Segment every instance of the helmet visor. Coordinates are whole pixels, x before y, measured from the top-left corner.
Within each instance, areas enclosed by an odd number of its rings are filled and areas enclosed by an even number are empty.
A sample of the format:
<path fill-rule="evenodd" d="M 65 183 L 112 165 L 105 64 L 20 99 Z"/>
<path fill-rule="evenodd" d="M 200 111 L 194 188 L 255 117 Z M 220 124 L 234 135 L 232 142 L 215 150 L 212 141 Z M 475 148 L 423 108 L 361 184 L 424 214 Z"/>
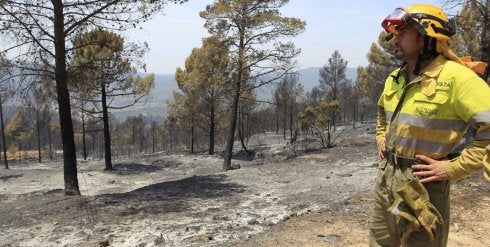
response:
<path fill-rule="evenodd" d="M 386 32 L 390 33 L 394 32 L 396 27 L 399 27 L 403 25 L 409 18 L 409 14 L 404 8 L 400 7 L 398 8 L 397 8 L 389 15 L 383 20 L 382 25 Z"/>

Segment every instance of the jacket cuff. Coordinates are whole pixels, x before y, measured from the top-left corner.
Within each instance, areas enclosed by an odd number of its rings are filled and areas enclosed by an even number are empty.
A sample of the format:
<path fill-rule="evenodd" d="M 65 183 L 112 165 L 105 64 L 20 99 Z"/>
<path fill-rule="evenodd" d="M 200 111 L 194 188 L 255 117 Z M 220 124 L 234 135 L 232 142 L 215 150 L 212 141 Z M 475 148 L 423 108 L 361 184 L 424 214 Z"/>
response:
<path fill-rule="evenodd" d="M 467 176 L 468 176 L 462 167 L 460 163 L 457 159 L 447 162 L 449 163 L 444 167 L 445 171 L 449 177 L 451 181 L 458 181 L 462 179 Z"/>

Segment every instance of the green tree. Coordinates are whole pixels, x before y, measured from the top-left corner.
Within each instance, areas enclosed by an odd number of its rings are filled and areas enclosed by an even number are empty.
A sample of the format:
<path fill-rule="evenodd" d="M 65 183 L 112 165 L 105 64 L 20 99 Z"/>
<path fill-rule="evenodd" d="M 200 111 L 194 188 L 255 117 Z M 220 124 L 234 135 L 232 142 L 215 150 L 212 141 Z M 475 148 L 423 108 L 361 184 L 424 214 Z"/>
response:
<path fill-rule="evenodd" d="M 341 88 L 345 87 L 347 81 L 345 72 L 347 67 L 348 62 L 343 59 L 339 51 L 335 50 L 332 55 L 332 57 L 328 59 L 328 63 L 321 68 L 319 72 L 319 77 L 320 87 L 324 92 L 326 96 L 326 100 L 330 102 L 334 101 L 339 102 L 339 96 Z M 336 115 L 329 116 L 329 118 L 334 127 L 336 123 Z M 337 113 L 335 111 L 331 111 L 332 115 Z"/>
<path fill-rule="evenodd" d="M 292 68 L 292 60 L 299 52 L 291 42 L 287 43 L 279 42 L 280 38 L 296 36 L 304 30 L 305 23 L 297 18 L 282 17 L 278 9 L 289 2 L 284 0 L 216 0 L 212 5 L 208 5 L 205 11 L 200 12 L 200 16 L 206 20 L 205 26 L 211 34 L 215 35 L 228 42 L 230 46 L 230 57 L 234 65 L 233 74 L 233 90 L 230 121 L 228 135 L 226 143 L 223 168 L 226 172 L 230 167 L 234 141 L 240 95 L 246 81 L 255 83 L 250 86 L 249 90 L 271 82 L 280 77 Z"/>
<path fill-rule="evenodd" d="M 330 102 L 321 102 L 316 108 L 312 106 L 306 107 L 305 112 L 300 113 L 299 118 L 303 132 L 305 133 L 309 130 L 311 131 L 323 148 L 330 148 L 334 147 L 334 138 L 332 138 L 333 130 L 333 121 L 331 117 L 335 112 L 337 113 L 341 110 L 337 101 L 332 101 Z"/>
<path fill-rule="evenodd" d="M 174 128 L 184 130 L 187 134 L 188 142 L 190 149 L 191 153 L 194 153 L 194 143 L 195 137 L 194 133 L 197 123 L 195 115 L 197 114 L 197 107 L 195 107 L 197 104 L 196 99 L 198 98 L 191 96 L 194 94 L 187 93 L 187 94 L 175 91 L 173 93 L 173 100 L 167 103 L 168 107 L 168 114 L 173 117 Z M 174 132 L 172 135 L 176 136 Z"/>
<path fill-rule="evenodd" d="M 460 27 L 455 38 L 457 44 L 452 47 L 462 55 L 470 55 L 477 59 L 490 64 L 490 0 L 446 0 L 445 2 L 447 6 L 453 7 L 460 6 L 461 8 L 456 19 L 457 22 Z"/>
<path fill-rule="evenodd" d="M 18 152 L 19 156 L 19 162 L 21 159 L 21 152 L 23 148 L 22 144 L 28 141 L 32 136 L 32 128 L 30 128 L 29 124 L 26 119 L 25 109 L 19 109 L 13 116 L 6 125 L 5 133 L 14 139 L 16 143 L 16 148 Z"/>
<path fill-rule="evenodd" d="M 186 98 L 189 103 L 179 104 L 178 107 L 188 107 L 193 109 L 181 110 L 187 112 L 192 112 L 191 116 L 192 130 L 194 125 L 198 127 L 207 133 L 209 137 L 208 153 L 213 155 L 214 151 L 216 129 L 220 123 L 226 109 L 225 105 L 226 101 L 226 93 L 230 90 L 229 85 L 229 75 L 231 70 L 228 57 L 229 50 L 225 42 L 220 41 L 215 35 L 207 38 L 203 39 L 202 47 L 193 49 L 190 56 L 185 60 L 185 68 L 177 68 L 175 76 L 179 88 L 182 93 L 181 96 Z M 191 140 L 193 140 L 195 135 L 191 134 Z M 193 144 L 191 148 L 193 151 Z"/>
<path fill-rule="evenodd" d="M 367 68 L 360 66 L 357 69 L 357 76 L 355 90 L 355 97 L 356 101 L 359 106 L 359 115 L 361 123 L 364 121 L 368 111 L 370 109 L 373 107 L 373 103 L 378 99 L 376 98 L 373 99 L 374 95 L 371 92 L 372 88 L 370 88 L 370 80 Z"/>
<path fill-rule="evenodd" d="M 463 56 L 470 56 L 476 59 L 480 59 L 482 50 L 480 45 L 482 39 L 482 35 L 481 35 L 483 27 L 481 21 L 482 21 L 480 9 L 477 8 L 481 7 L 474 1 L 468 1 L 463 4 L 462 8 L 456 17 L 456 26 L 458 29 L 456 35 L 451 38 L 451 46 L 458 55 Z"/>
<path fill-rule="evenodd" d="M 90 0 L 72 1 L 53 0 L 49 1 L 27 0 L 18 1 L 12 0 L 0 5 L 0 30 L 9 37 L 11 41 L 4 51 L 19 50 L 18 60 L 24 62 L 17 65 L 29 70 L 29 65 L 47 64 L 42 68 L 51 68 L 47 71 L 56 82 L 56 89 L 60 128 L 63 144 L 64 179 L 66 195 L 80 195 L 77 176 L 76 153 L 68 83 L 67 60 L 78 47 L 71 46 L 74 37 L 88 29 L 96 27 L 122 31 L 135 27 L 163 9 L 167 2 L 183 3 L 187 0 L 136 1 L 128 0 L 94 1 Z M 33 71 L 38 71 L 36 67 Z"/>
<path fill-rule="evenodd" d="M 123 109 L 135 104 L 145 96 L 148 95 L 154 84 L 154 74 L 144 77 L 136 76 L 136 68 L 132 67 L 131 57 L 127 54 L 145 54 L 136 47 L 125 48 L 123 38 L 115 33 L 96 29 L 92 31 L 85 33 L 75 39 L 74 43 L 76 47 L 81 47 L 75 53 L 71 66 L 75 72 L 74 78 L 78 82 L 74 83 L 77 86 L 84 96 L 93 95 L 93 99 L 81 99 L 90 101 L 100 110 L 91 114 L 102 113 L 103 129 L 104 134 L 105 166 L 105 170 L 112 170 L 111 138 L 109 120 L 109 109 Z M 116 98 L 123 98 L 125 103 L 114 104 Z"/>

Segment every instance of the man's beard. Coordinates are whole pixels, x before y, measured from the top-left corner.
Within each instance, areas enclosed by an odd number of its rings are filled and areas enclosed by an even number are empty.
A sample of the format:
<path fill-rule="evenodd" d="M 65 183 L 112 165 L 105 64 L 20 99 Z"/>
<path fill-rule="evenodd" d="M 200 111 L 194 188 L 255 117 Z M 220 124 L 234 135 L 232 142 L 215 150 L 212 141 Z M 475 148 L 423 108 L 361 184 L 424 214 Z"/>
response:
<path fill-rule="evenodd" d="M 402 60 L 405 54 L 405 53 L 404 49 L 400 46 L 396 46 L 395 49 L 395 50 L 394 54 L 397 59 Z"/>

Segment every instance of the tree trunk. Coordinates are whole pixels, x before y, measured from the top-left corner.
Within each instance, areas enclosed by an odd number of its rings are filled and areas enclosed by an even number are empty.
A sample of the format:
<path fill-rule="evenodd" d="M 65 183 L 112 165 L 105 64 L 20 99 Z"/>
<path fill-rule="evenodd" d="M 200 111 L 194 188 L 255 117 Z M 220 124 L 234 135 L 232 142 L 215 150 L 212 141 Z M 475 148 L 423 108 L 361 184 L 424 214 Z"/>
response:
<path fill-rule="evenodd" d="M 4 163 L 5 169 L 9 169 L 8 163 L 8 159 L 6 149 L 6 141 L 4 127 L 3 113 L 3 109 L 2 98 L 0 94 L 0 123 L 2 138 L 2 144 Z"/>
<path fill-rule="evenodd" d="M 283 123 L 283 139 L 286 140 L 286 127 L 287 119 L 286 121 L 287 117 L 287 105 L 285 102 L 284 106 L 284 110 Z"/>
<path fill-rule="evenodd" d="M 86 139 L 85 122 L 84 107 L 84 103 L 82 103 L 82 107 L 81 111 L 82 115 L 82 137 L 83 159 L 86 160 L 87 160 L 87 156 Z"/>
<path fill-rule="evenodd" d="M 278 133 L 279 127 L 279 107 L 280 106 L 276 105 L 276 132 L 275 130 L 277 136 Z"/>
<path fill-rule="evenodd" d="M 105 156 L 104 154 L 105 160 L 105 170 L 111 170 L 113 169 L 112 164 L 111 155 L 111 140 L 109 123 L 109 119 L 106 98 L 106 87 L 105 83 L 102 83 L 102 96 L 101 94 L 102 102 L 103 119 L 104 131 L 104 144 Z"/>
<path fill-rule="evenodd" d="M 194 114 L 192 114 L 191 121 L 191 129 L 190 142 L 191 150 L 191 154 L 194 154 Z"/>
<path fill-rule="evenodd" d="M 141 125 L 139 129 L 139 138 L 140 136 L 139 145 L 139 153 L 143 153 L 144 147 L 144 132 L 143 134 L 144 129 L 143 118 L 141 121 Z"/>
<path fill-rule="evenodd" d="M 485 62 L 490 65 L 490 0 L 486 0 L 486 3 L 484 7 L 485 9 L 483 19 L 483 24 L 482 22 L 483 27 L 481 41 L 481 61 Z M 490 82 L 488 79 L 490 69 L 488 64 L 487 68 L 486 77 L 488 78 L 485 78 L 489 84 L 490 86 Z"/>
<path fill-rule="evenodd" d="M 252 155 L 253 153 L 253 152 L 247 149 L 244 139 L 244 135 L 242 131 L 241 131 L 239 127 L 238 131 L 238 135 L 241 143 L 241 145 L 244 150 L 248 155 Z"/>
<path fill-rule="evenodd" d="M 155 125 L 156 125 L 155 121 L 152 121 L 152 153 L 155 153 L 155 143 L 156 139 L 155 132 Z"/>
<path fill-rule="evenodd" d="M 22 157 L 21 152 L 22 148 L 21 145 L 21 141 L 19 140 L 17 141 L 18 149 L 18 162 L 20 165 Z"/>
<path fill-rule="evenodd" d="M 48 131 L 47 129 L 48 134 L 49 150 L 49 154 L 50 160 L 53 160 L 52 147 L 51 129 L 51 127 L 49 123 L 48 124 Z"/>
<path fill-rule="evenodd" d="M 331 148 L 333 147 L 331 142 L 331 138 L 332 124 L 330 123 L 328 124 L 327 133 L 327 148 Z"/>
<path fill-rule="evenodd" d="M 172 126 L 172 131 L 170 133 L 169 146 L 170 144 L 170 152 L 174 151 L 173 150 L 174 133 L 175 130 Z"/>
<path fill-rule="evenodd" d="M 96 157 L 96 143 L 95 132 L 92 132 L 92 136 L 91 134 L 92 140 L 92 159 L 95 159 Z"/>
<path fill-rule="evenodd" d="M 357 128 L 356 127 L 357 114 L 358 110 L 358 105 L 359 105 L 357 100 L 354 101 L 353 112 L 353 129 Z"/>
<path fill-rule="evenodd" d="M 132 126 L 131 141 L 131 146 L 135 145 L 136 137 L 135 138 L 136 132 L 135 134 L 136 130 L 136 120 L 134 119 L 133 119 L 132 124 L 131 128 Z"/>
<path fill-rule="evenodd" d="M 38 158 L 38 162 L 40 163 L 42 162 L 41 147 L 41 140 L 40 135 L 41 137 L 40 128 L 40 121 L 39 110 L 37 107 L 36 112 L 36 126 L 37 136 Z"/>
<path fill-rule="evenodd" d="M 225 150 L 223 168 L 224 172 L 230 170 L 233 149 L 233 145 L 235 137 L 235 132 L 237 117 L 240 93 L 241 93 L 241 87 L 243 74 L 244 62 L 244 47 L 245 47 L 244 43 L 245 35 L 243 31 L 240 36 L 238 55 L 238 64 L 237 68 L 238 72 L 235 83 L 234 88 L 234 93 L 232 103 L 232 110 L 230 118 L 230 123 Z"/>
<path fill-rule="evenodd" d="M 241 145 L 244 150 L 245 150 L 248 155 L 250 155 L 253 153 L 247 149 L 244 139 L 244 128 L 243 111 L 244 111 L 242 105 L 239 115 L 239 119 L 238 134 Z"/>
<path fill-rule="evenodd" d="M 290 141 L 292 144 L 293 140 L 293 107 L 292 96 L 291 98 L 289 115 L 290 133 Z"/>
<path fill-rule="evenodd" d="M 237 78 L 237 79 L 234 92 L 232 104 L 232 110 L 230 118 L 230 123 L 226 146 L 225 149 L 224 160 L 223 169 L 224 171 L 228 171 L 230 169 L 233 149 L 233 145 L 235 136 L 235 132 L 237 117 L 237 113 L 238 105 L 240 94 L 240 79 Z"/>
<path fill-rule="evenodd" d="M 64 25 L 63 0 L 52 0 L 54 11 L 54 28 L 55 50 L 55 76 L 60 126 L 63 149 L 64 179 L 66 195 L 80 195 L 77 174 L 76 151 L 74 136 L 70 102 L 69 93 L 67 83 L 66 54 Z"/>
<path fill-rule="evenodd" d="M 209 140 L 209 149 L 208 153 L 209 155 L 213 155 L 214 153 L 214 148 L 215 130 L 215 107 L 214 102 L 211 106 L 210 113 L 209 121 L 210 121 Z"/>

